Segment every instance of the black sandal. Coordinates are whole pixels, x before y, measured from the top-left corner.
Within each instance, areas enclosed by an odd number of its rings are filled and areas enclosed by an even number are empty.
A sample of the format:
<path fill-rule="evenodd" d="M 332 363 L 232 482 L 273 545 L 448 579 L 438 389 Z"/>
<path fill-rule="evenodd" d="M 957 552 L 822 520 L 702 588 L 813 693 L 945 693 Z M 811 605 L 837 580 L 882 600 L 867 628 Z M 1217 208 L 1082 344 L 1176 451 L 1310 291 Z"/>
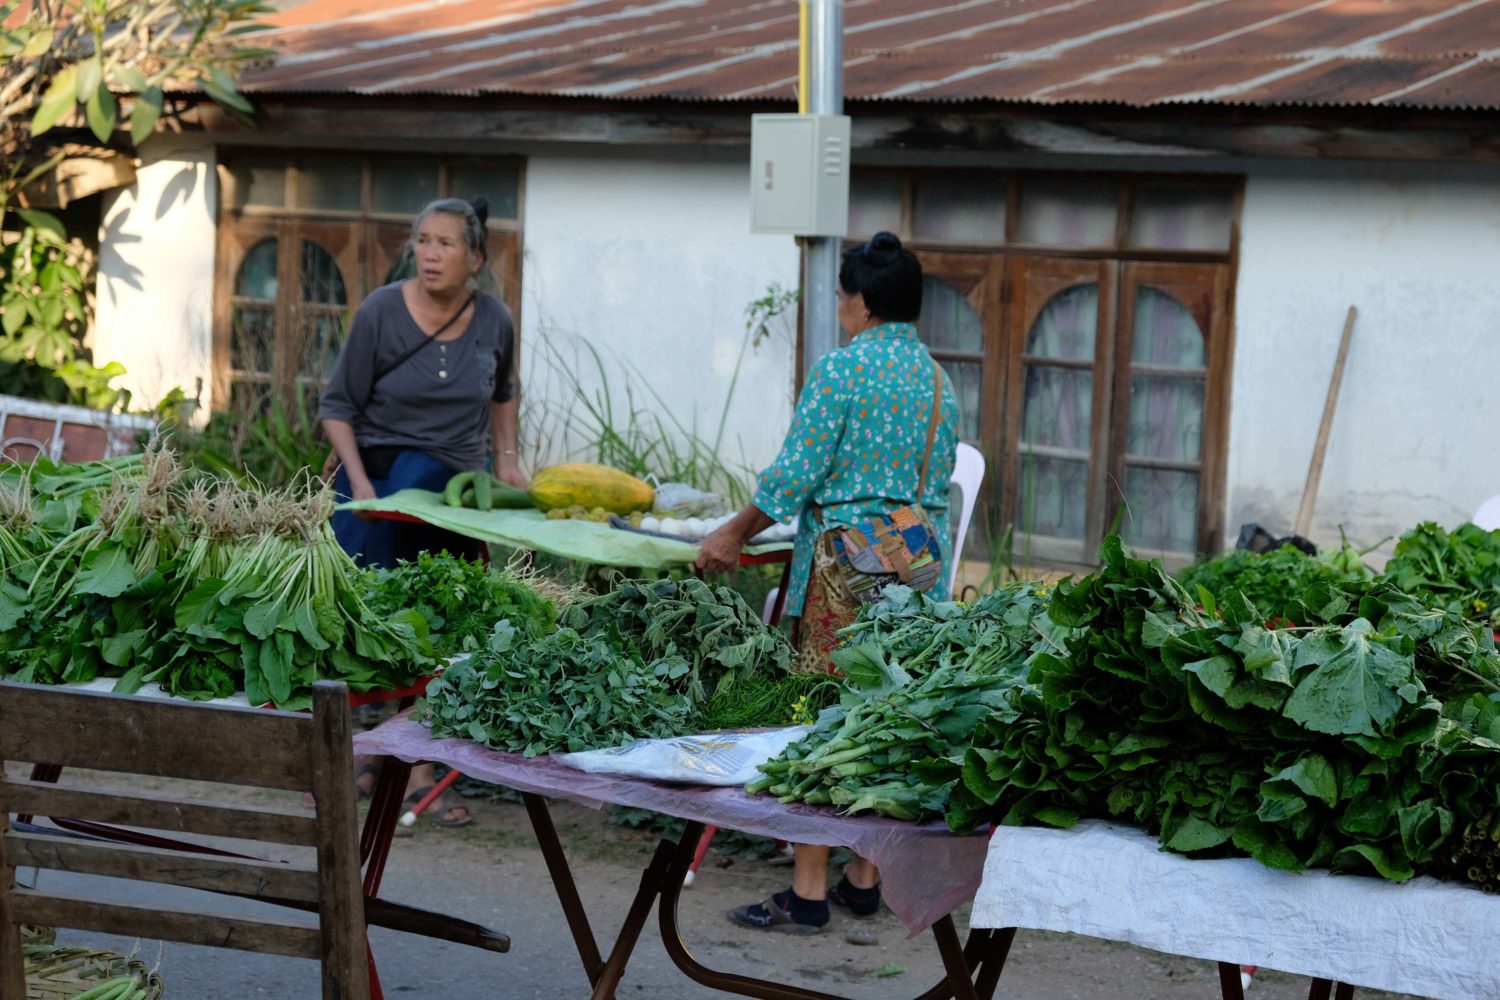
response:
<path fill-rule="evenodd" d="M 378 761 L 372 761 L 364 764 L 355 771 L 354 781 L 358 798 L 367 799 L 371 797 L 378 782 L 382 764 Z M 372 779 L 367 787 L 361 779 L 369 775 Z"/>
<path fill-rule="evenodd" d="M 446 793 L 421 814 L 442 828 L 457 828 L 469 825 L 474 821 L 471 811 L 462 803 L 445 805 Z M 432 791 L 434 786 L 430 785 L 413 791 L 402 801 L 406 811 L 413 809 Z M 447 814 L 459 809 L 463 810 L 464 815 L 458 819 L 445 819 Z"/>

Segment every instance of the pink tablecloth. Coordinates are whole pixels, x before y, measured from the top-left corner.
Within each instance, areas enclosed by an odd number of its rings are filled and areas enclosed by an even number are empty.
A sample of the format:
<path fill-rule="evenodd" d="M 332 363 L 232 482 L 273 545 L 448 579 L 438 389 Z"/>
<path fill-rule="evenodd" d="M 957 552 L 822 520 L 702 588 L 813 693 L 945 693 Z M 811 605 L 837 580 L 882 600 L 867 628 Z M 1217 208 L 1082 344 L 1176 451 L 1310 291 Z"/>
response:
<path fill-rule="evenodd" d="M 769 796 L 752 796 L 737 788 L 663 784 L 639 779 L 581 772 L 546 757 L 531 758 L 495 751 L 462 739 L 433 740 L 425 727 L 402 714 L 355 738 L 356 754 L 395 757 L 407 762 L 436 761 L 477 779 L 594 808 L 610 803 L 640 808 L 734 830 L 793 842 L 847 847 L 877 864 L 882 874 L 884 899 L 913 936 L 975 895 L 982 876 L 988 841 L 986 836 L 954 837 L 941 822 L 918 825 L 872 816 L 842 817 L 830 808 L 781 803 Z"/>

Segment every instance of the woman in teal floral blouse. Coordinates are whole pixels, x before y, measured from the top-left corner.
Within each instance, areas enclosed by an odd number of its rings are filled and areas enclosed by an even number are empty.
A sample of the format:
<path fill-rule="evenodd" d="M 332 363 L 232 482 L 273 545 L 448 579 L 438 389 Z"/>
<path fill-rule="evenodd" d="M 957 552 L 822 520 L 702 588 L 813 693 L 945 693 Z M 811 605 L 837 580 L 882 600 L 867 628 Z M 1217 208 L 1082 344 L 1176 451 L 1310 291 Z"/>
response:
<path fill-rule="evenodd" d="M 923 275 L 916 257 L 892 234 L 884 232 L 844 253 L 839 279 L 839 320 L 852 342 L 820 359 L 809 374 L 778 458 L 761 475 L 751 504 L 702 543 L 698 568 L 722 572 L 736 565 L 745 542 L 776 521 L 796 516 L 798 528 L 785 613 L 798 617 L 795 632 L 802 669 L 834 672 L 828 655 L 837 645 L 837 631 L 853 622 L 859 608 L 838 570 L 829 528 L 850 527 L 868 517 L 889 513 L 915 501 L 934 399 L 936 365 L 911 325 L 921 313 Z M 838 886 L 827 888 L 828 847 L 797 845 L 794 886 L 761 903 L 734 909 L 729 918 L 742 925 L 801 933 L 819 932 L 829 922 L 829 900 L 862 917 L 879 908 L 878 872 L 867 860 L 853 858 Z M 958 408 L 950 383 L 943 377 L 941 405 L 922 502 L 942 544 L 946 547 L 948 491 L 957 443 Z"/>

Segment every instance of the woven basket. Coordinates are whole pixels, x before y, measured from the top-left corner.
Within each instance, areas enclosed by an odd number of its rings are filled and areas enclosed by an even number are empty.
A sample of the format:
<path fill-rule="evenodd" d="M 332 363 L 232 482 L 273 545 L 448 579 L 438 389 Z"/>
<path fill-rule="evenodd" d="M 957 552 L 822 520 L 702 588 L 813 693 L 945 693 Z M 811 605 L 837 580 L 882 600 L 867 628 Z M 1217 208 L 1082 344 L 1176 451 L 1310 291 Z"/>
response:
<path fill-rule="evenodd" d="M 20 933 L 23 944 L 34 945 L 50 945 L 54 943 L 56 938 L 55 928 L 41 927 L 22 923 L 20 927 Z"/>
<path fill-rule="evenodd" d="M 70 1000 L 110 979 L 129 974 L 137 977 L 147 990 L 147 1000 L 161 1000 L 164 990 L 160 976 L 149 971 L 145 963 L 135 958 L 127 958 L 111 952 L 91 948 L 28 944 L 23 947 L 28 1000 Z"/>

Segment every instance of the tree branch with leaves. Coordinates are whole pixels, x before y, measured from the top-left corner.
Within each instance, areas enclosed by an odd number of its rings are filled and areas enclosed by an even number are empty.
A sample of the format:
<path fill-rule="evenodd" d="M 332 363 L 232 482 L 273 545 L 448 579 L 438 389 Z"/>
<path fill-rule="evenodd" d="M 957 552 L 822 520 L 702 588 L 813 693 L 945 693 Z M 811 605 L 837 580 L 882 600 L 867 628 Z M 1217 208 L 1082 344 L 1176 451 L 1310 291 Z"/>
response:
<path fill-rule="evenodd" d="M 137 146 L 155 131 L 173 96 L 202 93 L 233 114 L 246 118 L 254 111 L 235 83 L 236 72 L 272 56 L 271 51 L 246 44 L 247 37 L 264 27 L 257 19 L 274 8 L 258 0 L 0 0 L 0 187 L 0 222 L 17 192 L 59 165 L 66 153 L 37 139 L 80 114 L 90 133 L 103 146 L 117 143 L 123 100 L 128 100 L 129 141 Z M 27 223 L 49 228 L 50 215 L 26 211 Z"/>

